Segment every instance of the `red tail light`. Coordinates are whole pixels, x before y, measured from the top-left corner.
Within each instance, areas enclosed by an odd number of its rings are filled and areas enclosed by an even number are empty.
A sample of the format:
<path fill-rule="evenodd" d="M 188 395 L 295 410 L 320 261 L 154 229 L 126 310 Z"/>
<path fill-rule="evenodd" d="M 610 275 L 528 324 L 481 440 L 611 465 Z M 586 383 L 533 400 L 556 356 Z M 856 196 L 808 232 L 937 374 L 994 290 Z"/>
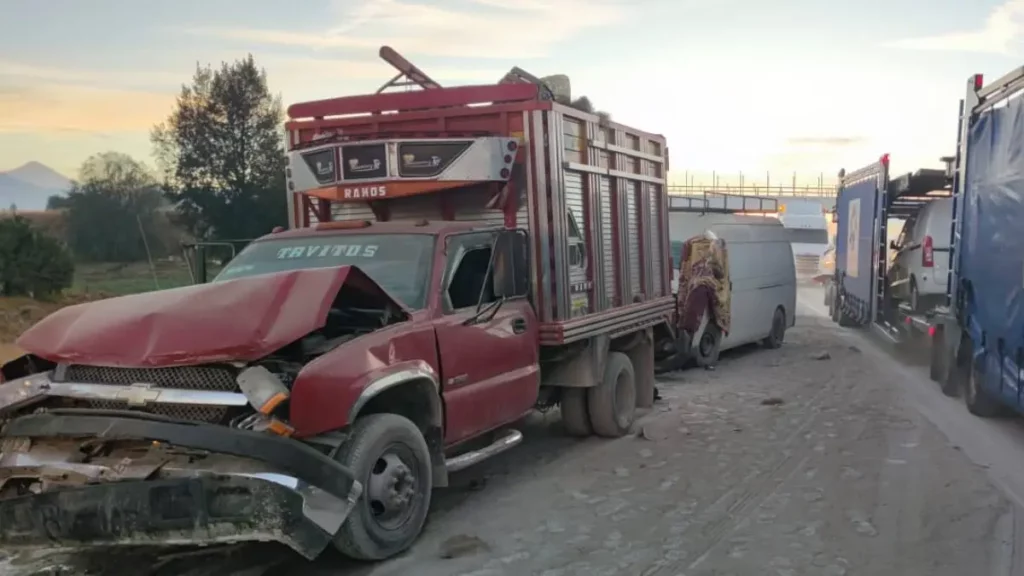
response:
<path fill-rule="evenodd" d="M 934 267 L 934 258 L 933 241 L 931 236 L 925 236 L 922 245 L 922 267 Z"/>

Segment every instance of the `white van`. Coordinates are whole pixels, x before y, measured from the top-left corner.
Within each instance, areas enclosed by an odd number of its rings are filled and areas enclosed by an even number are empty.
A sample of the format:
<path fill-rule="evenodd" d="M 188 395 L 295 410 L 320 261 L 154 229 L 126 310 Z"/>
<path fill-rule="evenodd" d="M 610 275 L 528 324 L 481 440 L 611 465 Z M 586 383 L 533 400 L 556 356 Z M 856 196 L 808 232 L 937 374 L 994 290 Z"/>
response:
<path fill-rule="evenodd" d="M 778 216 L 788 233 L 787 237 L 792 246 L 797 273 L 802 276 L 813 276 L 817 274 L 820 260 L 829 245 L 828 222 L 828 215 L 820 200 L 788 199 L 780 202 Z"/>
<path fill-rule="evenodd" d="M 891 242 L 889 248 L 895 252 L 889 271 L 888 280 L 893 297 L 908 303 L 915 310 L 922 310 L 940 301 L 945 296 L 947 280 L 948 254 L 950 248 L 953 200 L 950 196 L 929 201 L 913 216 L 905 222 L 899 237 Z"/>
<path fill-rule="evenodd" d="M 707 231 L 724 240 L 728 257 L 731 286 L 731 314 L 730 333 L 724 338 L 718 337 L 717 346 L 706 346 L 717 342 L 704 342 L 703 334 L 694 334 L 693 347 L 698 364 L 707 365 L 714 364 L 719 352 L 754 342 L 761 342 L 774 347 L 781 345 L 785 330 L 795 324 L 797 287 L 793 253 L 784 227 L 777 219 L 769 217 L 736 215 L 685 215 L 689 218 L 672 219 L 682 214 L 670 214 L 670 239 L 673 245 L 674 264 L 678 268 L 679 256 L 675 250 L 687 239 Z"/>

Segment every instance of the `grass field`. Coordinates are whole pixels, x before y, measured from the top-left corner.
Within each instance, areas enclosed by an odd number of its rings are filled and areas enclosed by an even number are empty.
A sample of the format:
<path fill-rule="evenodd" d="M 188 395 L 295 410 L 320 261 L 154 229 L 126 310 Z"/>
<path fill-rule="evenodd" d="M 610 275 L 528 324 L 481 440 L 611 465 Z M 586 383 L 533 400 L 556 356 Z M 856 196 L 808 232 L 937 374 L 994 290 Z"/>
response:
<path fill-rule="evenodd" d="M 148 263 L 92 263 L 76 265 L 73 285 L 65 294 L 51 302 L 44 302 L 26 298 L 12 298 L 0 297 L 0 364 L 21 353 L 11 343 L 26 329 L 56 310 L 62 307 L 87 301 L 111 297 L 191 285 L 193 281 L 186 264 L 181 261 L 160 261 L 151 269 Z M 211 278 L 217 271 L 216 267 L 211 266 L 209 272 Z"/>
<path fill-rule="evenodd" d="M 193 283 L 187 265 L 181 261 L 161 261 L 155 263 L 152 271 L 148 263 L 92 263 L 76 265 L 74 281 L 70 291 L 80 293 L 100 293 L 110 295 L 124 295 L 189 285 Z"/>

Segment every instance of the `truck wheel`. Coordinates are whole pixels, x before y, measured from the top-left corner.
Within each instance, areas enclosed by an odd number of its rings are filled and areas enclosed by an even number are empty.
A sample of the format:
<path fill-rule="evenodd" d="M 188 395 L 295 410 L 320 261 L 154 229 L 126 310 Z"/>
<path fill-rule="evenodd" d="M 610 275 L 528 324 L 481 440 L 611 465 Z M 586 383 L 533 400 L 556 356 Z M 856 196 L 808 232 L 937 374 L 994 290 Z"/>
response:
<path fill-rule="evenodd" d="M 700 339 L 693 348 L 693 355 L 696 365 L 700 367 L 706 367 L 715 365 L 719 359 L 722 337 L 722 333 L 720 327 L 711 320 L 707 325 Z"/>
<path fill-rule="evenodd" d="M 567 387 L 562 389 L 560 404 L 563 426 L 569 435 L 577 437 L 589 437 L 593 432 L 588 411 L 588 396 L 586 388 L 575 388 Z"/>
<path fill-rule="evenodd" d="M 966 383 L 964 396 L 966 405 L 970 413 L 983 418 L 990 418 L 999 415 L 1001 411 L 999 404 L 981 388 L 980 381 L 984 376 L 976 366 L 971 368 Z"/>
<path fill-rule="evenodd" d="M 840 310 L 838 300 L 836 296 L 833 296 L 830 301 L 829 312 L 830 310 L 830 318 L 834 323 L 838 323 L 840 319 Z"/>
<path fill-rule="evenodd" d="M 636 388 L 634 368 L 628 356 L 620 352 L 611 352 L 608 357 L 602 382 L 598 385 L 587 389 L 588 410 L 593 431 L 600 436 L 614 438 L 626 435 L 629 431 L 635 417 L 636 401 Z"/>
<path fill-rule="evenodd" d="M 837 312 L 837 321 L 840 327 L 853 327 L 857 325 L 853 317 L 848 314 L 845 310 L 840 307 Z"/>
<path fill-rule="evenodd" d="M 941 362 L 940 371 L 937 381 L 943 394 L 950 397 L 954 398 L 960 396 L 961 387 L 960 382 L 954 374 L 955 368 L 950 366 L 951 356 L 945 360 Z"/>
<path fill-rule="evenodd" d="M 913 312 L 921 312 L 921 305 L 919 293 L 915 276 L 911 276 L 909 290 L 909 306 Z"/>
<path fill-rule="evenodd" d="M 363 493 L 335 538 L 334 545 L 343 554 L 356 560 L 382 560 L 400 553 L 412 545 L 422 531 L 430 506 L 432 486 L 431 458 L 427 444 L 420 430 L 407 418 L 394 414 L 372 414 L 357 420 L 348 439 L 338 455 L 339 461 L 353 471 L 357 480 L 363 484 Z"/>
<path fill-rule="evenodd" d="M 936 326 L 934 333 L 928 338 L 929 376 L 931 380 L 942 385 L 948 380 L 947 373 L 948 355 L 944 345 L 943 330 L 941 326 Z"/>
<path fill-rule="evenodd" d="M 762 342 L 765 347 L 771 349 L 776 349 L 782 346 L 786 329 L 786 319 L 785 312 L 782 307 L 777 307 L 774 313 L 770 333 Z"/>

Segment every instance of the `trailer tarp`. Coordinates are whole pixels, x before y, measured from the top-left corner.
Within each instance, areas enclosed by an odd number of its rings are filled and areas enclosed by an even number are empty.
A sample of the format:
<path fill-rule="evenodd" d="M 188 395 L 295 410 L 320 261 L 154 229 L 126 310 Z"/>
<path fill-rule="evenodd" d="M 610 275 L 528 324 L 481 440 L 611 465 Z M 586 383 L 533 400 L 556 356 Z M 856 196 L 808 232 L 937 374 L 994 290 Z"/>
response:
<path fill-rule="evenodd" d="M 985 341 L 994 349 L 999 339 L 1003 339 L 1004 352 L 1012 359 L 1024 344 L 1024 238 L 1024 98 L 1016 97 L 1005 106 L 981 113 L 969 131 L 965 188 L 960 247 L 960 279 L 970 283 L 972 294 L 969 298 L 967 310 L 985 333 Z"/>

